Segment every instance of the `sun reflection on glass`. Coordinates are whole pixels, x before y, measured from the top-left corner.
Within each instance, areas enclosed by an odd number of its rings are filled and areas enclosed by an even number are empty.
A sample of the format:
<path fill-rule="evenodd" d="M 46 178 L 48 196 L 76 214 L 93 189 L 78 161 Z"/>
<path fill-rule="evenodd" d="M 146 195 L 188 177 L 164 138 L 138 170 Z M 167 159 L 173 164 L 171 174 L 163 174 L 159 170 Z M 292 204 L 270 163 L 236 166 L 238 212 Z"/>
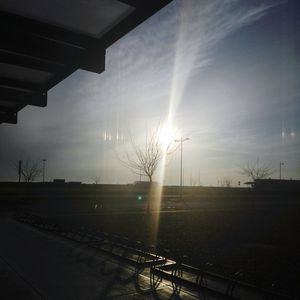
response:
<path fill-rule="evenodd" d="M 168 123 L 166 123 L 162 128 L 160 134 L 159 139 L 163 146 L 167 146 L 175 140 L 176 135 L 176 131 L 174 127 L 173 127 Z"/>

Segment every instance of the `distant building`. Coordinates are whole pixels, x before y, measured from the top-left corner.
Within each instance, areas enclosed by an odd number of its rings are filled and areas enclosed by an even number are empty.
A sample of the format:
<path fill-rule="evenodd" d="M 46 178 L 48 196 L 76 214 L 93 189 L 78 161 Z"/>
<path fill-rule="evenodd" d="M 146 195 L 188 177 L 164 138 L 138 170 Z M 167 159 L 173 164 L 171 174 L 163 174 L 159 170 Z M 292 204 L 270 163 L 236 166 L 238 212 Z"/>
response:
<path fill-rule="evenodd" d="M 61 185 L 66 184 L 73 186 L 81 185 L 82 183 L 83 182 L 77 181 L 72 181 L 66 182 L 66 180 L 64 179 L 53 179 L 53 184 L 57 184 Z"/>
<path fill-rule="evenodd" d="M 134 184 L 134 186 L 143 187 L 147 187 L 151 186 L 158 185 L 158 182 L 142 181 L 135 181 Z"/>
<path fill-rule="evenodd" d="M 257 179 L 253 182 L 250 182 L 247 184 L 251 184 L 253 188 L 263 190 L 277 190 L 296 191 L 300 191 L 300 180 L 292 180 L 274 179 Z"/>
<path fill-rule="evenodd" d="M 81 185 L 83 183 L 79 181 L 70 181 L 66 183 L 69 185 L 76 186 L 78 185 Z"/>
<path fill-rule="evenodd" d="M 53 179 L 53 183 L 56 184 L 65 184 L 65 179 Z"/>

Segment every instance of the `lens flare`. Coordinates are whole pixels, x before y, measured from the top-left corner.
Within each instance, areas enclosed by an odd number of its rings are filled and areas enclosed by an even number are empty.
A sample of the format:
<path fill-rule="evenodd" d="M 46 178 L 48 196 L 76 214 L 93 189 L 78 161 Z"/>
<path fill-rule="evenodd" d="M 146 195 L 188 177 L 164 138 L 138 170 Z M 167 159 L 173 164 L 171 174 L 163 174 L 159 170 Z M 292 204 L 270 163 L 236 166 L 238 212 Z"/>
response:
<path fill-rule="evenodd" d="M 160 142 L 164 148 L 168 147 L 169 144 L 173 142 L 176 137 L 176 131 L 173 127 L 170 122 L 166 122 L 162 128 L 159 135 L 159 140 Z"/>
<path fill-rule="evenodd" d="M 189 1 L 180 1 L 178 7 L 178 12 L 175 16 L 174 25 L 175 32 L 174 52 L 172 56 L 173 63 L 170 76 L 170 86 L 166 127 L 162 132 L 160 141 L 164 149 L 162 157 L 159 178 L 160 186 L 162 187 L 165 171 L 168 141 L 172 142 L 171 133 L 173 126 L 174 118 L 177 114 L 179 106 L 183 102 L 188 83 L 190 79 L 196 71 L 204 70 L 210 64 L 212 50 L 217 44 L 227 36 L 237 30 L 259 19 L 263 16 L 265 11 L 272 7 L 272 5 L 262 5 L 258 7 L 246 7 L 242 10 L 236 5 L 236 1 L 220 1 L 205 1 L 201 6 L 197 0 Z M 155 192 L 153 192 L 157 208 L 160 208 L 162 191 L 162 188 L 155 187 Z M 153 227 L 158 230 L 159 214 L 154 221 Z"/>

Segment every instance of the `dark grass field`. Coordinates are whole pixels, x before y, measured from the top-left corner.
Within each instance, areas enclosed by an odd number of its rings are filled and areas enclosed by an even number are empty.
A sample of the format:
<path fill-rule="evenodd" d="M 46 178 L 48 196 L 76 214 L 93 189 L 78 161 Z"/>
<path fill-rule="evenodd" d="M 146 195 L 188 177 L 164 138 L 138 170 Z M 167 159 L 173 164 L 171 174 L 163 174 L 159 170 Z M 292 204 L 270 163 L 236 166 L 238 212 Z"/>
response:
<path fill-rule="evenodd" d="M 269 289 L 291 295 L 299 295 L 300 277 L 300 211 L 298 207 L 282 208 L 225 210 L 215 209 L 196 211 L 172 211 L 148 215 L 144 213 L 84 214 L 53 216 L 57 221 L 71 223 L 77 225 L 90 226 L 109 233 L 125 236 L 134 241 L 139 240 L 146 244 L 154 243 L 151 237 L 153 233 L 153 219 L 159 219 L 159 227 L 157 233 L 156 245 L 161 248 L 168 248 L 171 254 L 180 253 L 188 256 L 188 262 L 193 265 L 203 267 L 208 262 L 212 263 L 210 270 L 226 276 L 232 276 L 236 271 L 240 271 L 244 274 L 241 280 Z"/>

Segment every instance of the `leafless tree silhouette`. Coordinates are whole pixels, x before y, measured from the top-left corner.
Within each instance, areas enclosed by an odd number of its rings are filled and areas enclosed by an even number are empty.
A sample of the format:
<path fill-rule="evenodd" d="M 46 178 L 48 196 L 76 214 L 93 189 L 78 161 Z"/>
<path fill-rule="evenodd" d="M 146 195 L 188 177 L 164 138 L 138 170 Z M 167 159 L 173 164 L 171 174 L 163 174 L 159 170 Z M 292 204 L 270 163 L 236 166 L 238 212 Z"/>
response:
<path fill-rule="evenodd" d="M 221 179 L 220 182 L 221 186 L 224 187 L 231 187 L 233 182 L 233 180 L 231 178 L 225 177 Z"/>
<path fill-rule="evenodd" d="M 260 165 L 258 159 L 257 162 L 255 164 L 251 164 L 248 162 L 247 166 L 241 167 L 241 174 L 245 176 L 253 181 L 257 179 L 265 179 L 267 178 L 275 172 L 269 166 L 265 165 Z"/>
<path fill-rule="evenodd" d="M 28 159 L 23 162 L 22 161 L 21 173 L 22 177 L 25 182 L 31 182 L 35 181 L 37 177 L 41 176 L 42 172 L 42 169 L 41 162 L 35 161 L 30 160 L 32 159 Z"/>
<path fill-rule="evenodd" d="M 149 136 L 147 134 L 144 145 L 137 145 L 135 141 L 131 135 L 130 142 L 132 150 L 131 152 L 125 152 L 122 158 L 118 156 L 118 159 L 124 167 L 128 168 L 132 172 L 138 175 L 148 177 L 150 183 L 152 183 L 154 175 L 164 155 L 169 156 L 175 152 L 179 147 L 172 142 L 171 141 L 168 145 L 164 145 L 160 138 L 161 131 L 162 129 L 160 125 Z"/>
<path fill-rule="evenodd" d="M 92 183 L 95 184 L 100 184 L 101 180 L 100 176 L 95 176 L 93 177 L 92 178 Z"/>

